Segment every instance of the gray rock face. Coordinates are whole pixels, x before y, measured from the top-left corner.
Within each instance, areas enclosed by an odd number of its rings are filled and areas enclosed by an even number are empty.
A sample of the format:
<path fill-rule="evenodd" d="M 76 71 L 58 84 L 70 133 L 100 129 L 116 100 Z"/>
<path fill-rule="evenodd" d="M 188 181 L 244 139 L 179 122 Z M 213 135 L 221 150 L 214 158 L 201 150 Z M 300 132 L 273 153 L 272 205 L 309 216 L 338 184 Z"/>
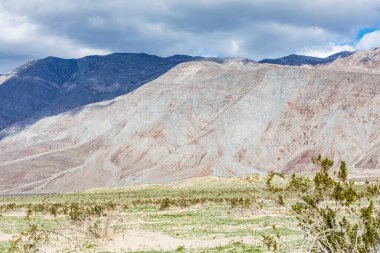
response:
<path fill-rule="evenodd" d="M 266 63 L 284 65 L 294 66 L 309 65 L 313 65 L 327 64 L 334 61 L 339 58 L 345 58 L 351 56 L 354 52 L 343 51 L 332 55 L 325 58 L 321 58 L 308 56 L 292 54 L 288 56 L 280 58 L 274 59 L 264 59 L 258 62 L 261 63 Z"/>
<path fill-rule="evenodd" d="M 79 59 L 63 59 L 51 57 L 40 60 L 33 61 L 17 69 L 8 76 L 0 76 L 0 131 L 16 122 L 20 125 L 30 124 L 41 118 L 57 114 L 84 105 L 114 98 L 120 95 L 125 94 L 158 77 L 180 63 L 197 59 L 193 57 L 177 55 L 165 58 L 144 54 L 133 54 L 116 53 L 106 56 L 90 56 Z M 6 135 L 8 131 L 3 131 L 2 136 Z"/>
<path fill-rule="evenodd" d="M 0 141 L 0 192 L 51 192 L 80 190 L 97 187 L 150 183 L 167 183 L 187 178 L 211 175 L 228 176 L 265 172 L 272 170 L 305 173 L 314 169 L 310 163 L 311 157 L 321 153 L 330 157 L 338 164 L 340 158 L 347 161 L 350 177 L 380 177 L 380 73 L 373 71 L 380 66 L 377 51 L 355 53 L 347 65 L 334 64 L 334 68 L 295 67 L 256 63 L 237 59 L 228 59 L 220 62 L 210 61 L 194 61 L 180 64 L 158 78 L 131 92 L 111 100 L 93 104 L 43 119 L 17 133 Z M 360 57 L 370 57 L 372 63 L 363 65 Z M 360 71 L 365 67 L 371 68 L 371 73 Z M 359 73 L 354 63 L 361 64 Z"/>

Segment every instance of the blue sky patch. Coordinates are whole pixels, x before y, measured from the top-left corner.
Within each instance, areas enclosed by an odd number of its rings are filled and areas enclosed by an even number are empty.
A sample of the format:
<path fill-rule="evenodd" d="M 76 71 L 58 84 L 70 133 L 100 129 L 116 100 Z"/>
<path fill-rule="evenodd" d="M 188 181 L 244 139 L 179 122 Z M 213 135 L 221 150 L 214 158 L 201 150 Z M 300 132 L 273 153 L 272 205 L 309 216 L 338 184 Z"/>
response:
<path fill-rule="evenodd" d="M 376 28 L 364 28 L 360 29 L 357 35 L 356 40 L 357 41 L 358 41 L 363 38 L 364 35 L 370 33 L 371 33 L 377 30 Z"/>

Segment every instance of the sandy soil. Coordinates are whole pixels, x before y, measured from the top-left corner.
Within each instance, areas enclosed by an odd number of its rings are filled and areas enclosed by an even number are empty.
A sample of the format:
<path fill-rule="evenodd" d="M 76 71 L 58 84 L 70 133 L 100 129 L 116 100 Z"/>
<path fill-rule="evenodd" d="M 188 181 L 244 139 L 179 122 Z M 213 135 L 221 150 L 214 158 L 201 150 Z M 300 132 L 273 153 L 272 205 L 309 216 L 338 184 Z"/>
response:
<path fill-rule="evenodd" d="M 107 251 L 114 252 L 136 251 L 145 250 L 174 250 L 181 246 L 188 248 L 207 248 L 227 245 L 238 241 L 247 244 L 259 243 L 251 237 L 227 238 L 205 240 L 187 239 L 179 239 L 162 233 L 137 229 L 131 229 L 122 233 L 114 235 L 110 240 L 92 241 L 90 244 L 94 245 L 97 252 Z M 68 249 L 76 251 L 83 250 L 85 242 L 84 238 L 70 238 L 58 237 L 50 241 L 54 244 L 47 245 L 41 248 L 42 252 L 63 252 Z"/>
<path fill-rule="evenodd" d="M 0 242 L 4 241 L 8 241 L 8 240 L 12 239 L 13 235 L 12 234 L 8 234 L 1 231 L 0 232 Z"/>
<path fill-rule="evenodd" d="M 173 250 L 181 246 L 188 248 L 206 248 L 213 247 L 230 244 L 230 243 L 238 241 L 245 243 L 253 243 L 252 237 L 242 237 L 237 240 L 236 238 L 228 238 L 205 240 L 181 239 L 175 238 L 161 233 L 142 230 L 136 230 L 129 230 L 122 234 L 117 235 L 111 240 L 106 243 L 99 248 L 101 250 L 109 250 L 113 251 L 130 250 L 134 251 L 139 250 Z"/>

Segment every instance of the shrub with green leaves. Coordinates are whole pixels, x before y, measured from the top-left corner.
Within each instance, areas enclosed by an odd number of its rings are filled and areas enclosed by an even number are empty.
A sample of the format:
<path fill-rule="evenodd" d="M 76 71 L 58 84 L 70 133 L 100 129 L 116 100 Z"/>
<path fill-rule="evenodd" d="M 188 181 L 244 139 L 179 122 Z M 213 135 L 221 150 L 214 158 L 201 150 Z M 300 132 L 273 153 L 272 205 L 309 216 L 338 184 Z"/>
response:
<path fill-rule="evenodd" d="M 332 160 L 319 156 L 312 159 L 313 162 L 319 169 L 316 173 L 313 180 L 314 185 L 309 187 L 307 179 L 293 175 L 288 183 L 287 189 L 301 190 L 295 199 L 290 199 L 284 200 L 284 194 L 279 195 L 280 189 L 274 188 L 271 184 L 267 184 L 267 188 L 276 196 L 278 204 L 287 208 L 296 217 L 297 225 L 304 233 L 307 244 L 305 246 L 309 252 L 344 253 L 348 252 L 367 253 L 375 253 L 380 252 L 380 227 L 379 190 L 378 186 L 367 186 L 366 194 L 360 193 L 354 182 L 348 179 L 347 167 L 345 162 L 341 160 L 339 170 L 334 172 L 331 171 L 334 164 Z M 273 174 L 268 176 L 268 183 L 273 179 Z"/>
<path fill-rule="evenodd" d="M 160 205 L 159 210 L 164 210 L 169 209 L 170 205 L 171 205 L 170 200 L 169 198 L 165 198 L 161 201 Z"/>
<path fill-rule="evenodd" d="M 44 244 L 48 241 L 49 237 L 49 231 L 42 229 L 39 223 L 33 220 L 31 216 L 33 212 L 29 209 L 25 218 L 27 225 L 27 229 L 23 231 L 18 235 L 13 238 L 10 242 L 10 246 L 8 250 L 9 253 L 33 253 L 40 252 L 40 246 Z"/>

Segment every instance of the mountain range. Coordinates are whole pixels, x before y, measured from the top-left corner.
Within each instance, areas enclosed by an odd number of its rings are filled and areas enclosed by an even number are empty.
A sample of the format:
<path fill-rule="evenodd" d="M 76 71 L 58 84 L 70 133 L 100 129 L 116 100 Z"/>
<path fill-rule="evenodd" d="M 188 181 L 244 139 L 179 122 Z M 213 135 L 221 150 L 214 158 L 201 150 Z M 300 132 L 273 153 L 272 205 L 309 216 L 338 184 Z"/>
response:
<path fill-rule="evenodd" d="M 0 142 L 0 193 L 35 192 L 53 192 L 76 191 L 96 187 L 110 187 L 135 184 L 176 182 L 183 179 L 208 175 L 232 176 L 273 171 L 308 173 L 314 169 L 310 162 L 312 156 L 319 154 L 329 155 L 337 164 L 341 158 L 347 161 L 350 177 L 380 177 L 380 49 L 374 49 L 366 52 L 356 52 L 344 57 L 337 57 L 335 61 L 313 66 L 286 66 L 288 62 L 283 62 L 279 65 L 258 63 L 250 60 L 237 58 L 216 59 L 182 56 L 163 58 L 141 54 L 117 54 L 101 57 L 94 56 L 77 60 L 66 60 L 50 58 L 30 63 L 3 77 L 0 87 L 1 115 L 6 115 L 11 106 L 16 106 L 15 112 L 23 111 L 21 108 L 31 108 L 9 121 L 3 119 L 3 138 Z M 4 89 L 14 99 L 4 103 Z M 22 101 L 36 106 L 28 107 L 17 104 Z M 117 63 L 118 59 L 129 56 L 128 60 Z M 132 56 L 139 63 L 133 64 Z M 3 85 L 12 88 L 1 89 Z"/>
<path fill-rule="evenodd" d="M 181 55 L 177 55 L 165 58 L 144 54 L 115 53 L 107 56 L 90 56 L 78 59 L 64 59 L 52 57 L 30 62 L 18 68 L 8 75 L 0 76 L 0 130 L 5 128 L 17 122 L 16 128 L 22 126 L 30 124 L 46 116 L 53 115 L 88 104 L 111 99 L 120 95 L 125 94 L 158 77 L 179 63 L 193 60 L 198 58 Z M 2 136 L 6 135 L 3 130 Z"/>
<path fill-rule="evenodd" d="M 0 138 L 6 135 L 49 115 L 53 115 L 88 104 L 111 99 L 129 92 L 158 77 L 179 63 L 202 59 L 202 57 L 194 57 L 183 55 L 177 55 L 165 58 L 144 54 L 115 53 L 107 56 L 90 56 L 78 59 L 64 59 L 53 57 L 33 61 L 26 64 L 5 75 L 0 75 Z M 349 57 L 353 53 L 344 51 L 325 58 L 319 58 L 294 54 L 282 58 L 262 60 L 258 63 L 266 63 L 295 66 L 307 64 L 313 65 L 329 63 L 339 58 Z M 224 62 L 222 58 L 207 58 L 211 61 Z"/>
<path fill-rule="evenodd" d="M 345 58 L 351 56 L 354 52 L 353 52 L 344 51 L 337 53 L 324 58 L 313 57 L 309 56 L 293 54 L 283 57 L 275 59 L 264 59 L 258 62 L 261 63 L 266 63 L 284 65 L 295 66 L 308 65 L 314 65 L 327 64 L 332 62 L 339 58 Z"/>

